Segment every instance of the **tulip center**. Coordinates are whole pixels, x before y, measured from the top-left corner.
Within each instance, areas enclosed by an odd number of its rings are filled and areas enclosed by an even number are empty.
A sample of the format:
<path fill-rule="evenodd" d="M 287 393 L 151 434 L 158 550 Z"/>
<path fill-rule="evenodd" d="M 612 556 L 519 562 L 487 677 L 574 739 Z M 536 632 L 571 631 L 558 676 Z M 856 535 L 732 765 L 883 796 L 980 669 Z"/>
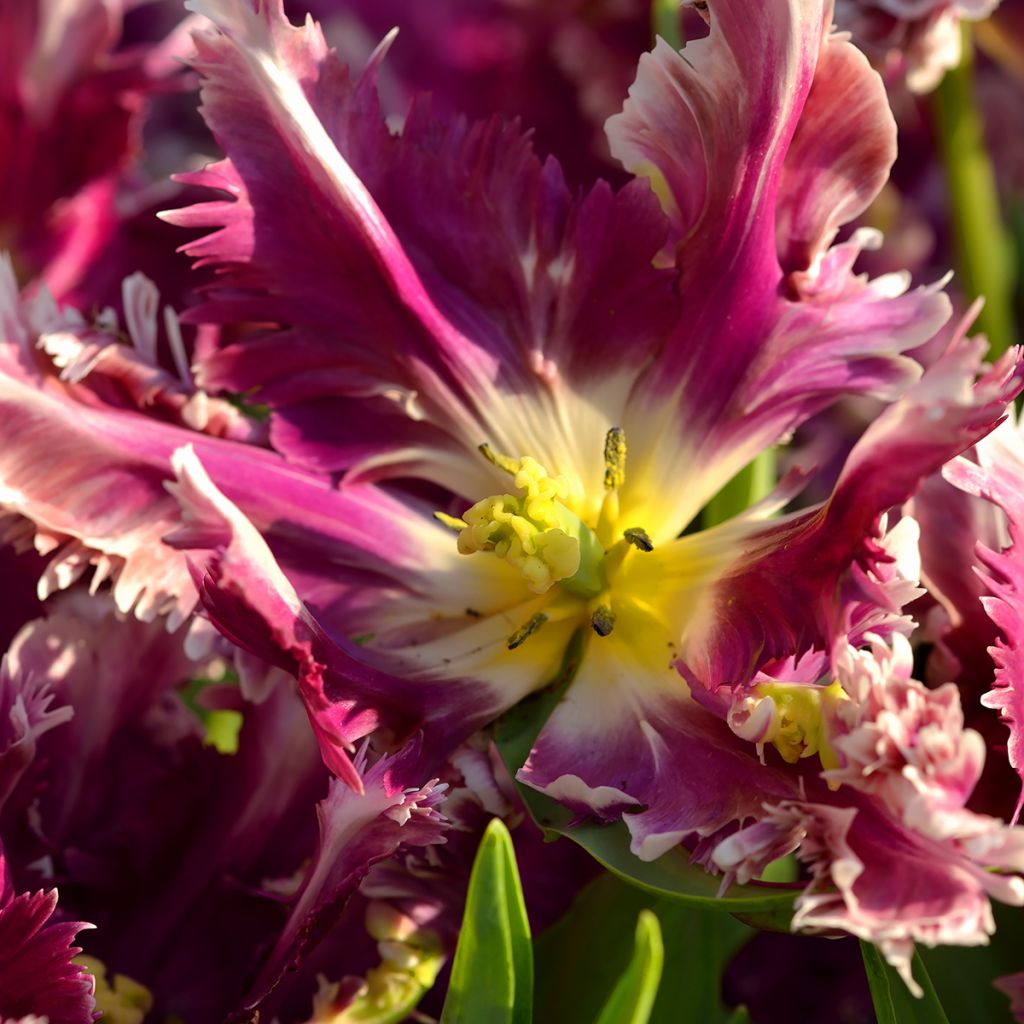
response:
<path fill-rule="evenodd" d="M 512 477 L 512 490 L 489 496 L 475 503 L 459 518 L 437 513 L 437 518 L 458 532 L 458 551 L 465 555 L 488 552 L 517 568 L 528 588 L 536 594 L 545 594 L 557 587 L 562 594 L 580 600 L 580 612 L 587 608 L 594 633 L 607 637 L 616 623 L 607 595 L 614 576 L 632 547 L 645 552 L 653 549 L 646 531 L 638 527 L 616 532 L 619 515 L 618 491 L 625 479 L 626 444 L 621 428 L 612 428 L 605 438 L 604 498 L 596 524 L 587 524 L 565 503 L 571 488 L 563 477 L 552 475 L 532 456 L 512 457 L 494 452 L 486 443 L 479 450 L 489 461 Z M 517 647 L 548 618 L 540 613 L 510 640 L 510 647 Z"/>

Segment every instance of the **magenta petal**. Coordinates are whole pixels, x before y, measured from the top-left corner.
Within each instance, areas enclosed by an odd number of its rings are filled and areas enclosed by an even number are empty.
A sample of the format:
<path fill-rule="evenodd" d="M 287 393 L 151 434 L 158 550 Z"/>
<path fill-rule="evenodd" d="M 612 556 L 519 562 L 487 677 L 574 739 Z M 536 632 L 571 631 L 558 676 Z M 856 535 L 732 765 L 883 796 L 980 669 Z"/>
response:
<path fill-rule="evenodd" d="M 0 1008 L 0 1020 L 17 1020 L 22 1017 L 43 1018 L 51 1024 L 91 1024 L 99 1015 L 95 1012 L 94 979 L 85 969 L 74 964 L 71 959 L 82 951 L 72 944 L 78 932 L 90 926 L 82 922 L 56 922 L 52 920 L 58 902 L 56 891 L 15 894 L 6 858 L 0 848 Z"/>
<path fill-rule="evenodd" d="M 830 651 L 838 619 L 836 583 L 856 559 L 877 560 L 874 541 L 882 513 L 907 501 L 922 481 L 995 427 L 1024 383 L 1024 368 L 1014 350 L 990 368 L 981 363 L 984 341 L 959 337 L 906 395 L 883 412 L 852 450 L 831 498 L 822 508 L 781 521 L 751 538 L 746 550 L 714 589 L 714 629 L 695 634 L 688 642 L 684 658 L 689 675 L 711 688 L 747 680 L 758 664 L 815 646 Z"/>
<path fill-rule="evenodd" d="M 614 633 L 588 652 L 566 695 L 548 719 L 518 776 L 522 781 L 574 809 L 578 814 L 609 822 L 623 816 L 632 834 L 632 851 L 645 860 L 654 859 L 689 836 L 711 836 L 728 825 L 759 814 L 763 804 L 797 792 L 794 781 L 760 763 L 752 746 L 736 738 L 724 723 L 692 701 L 667 659 L 660 678 L 651 676 L 639 659 L 625 650 L 613 651 Z"/>
<path fill-rule="evenodd" d="M 223 31 L 199 38 L 205 116 L 229 158 L 186 180 L 229 194 L 228 201 L 213 201 L 165 215 L 182 226 L 219 229 L 185 248 L 201 264 L 217 265 L 219 277 L 193 318 L 219 323 L 248 322 L 262 326 L 202 361 L 203 386 L 250 391 L 275 408 L 273 442 L 298 462 L 335 468 L 396 446 L 385 412 L 426 427 L 429 437 L 444 431 L 470 450 L 489 436 L 496 391 L 546 396 L 550 387 L 634 367 L 653 354 L 677 309 L 671 271 L 651 266 L 668 228 L 656 201 L 641 183 L 616 194 L 602 182 L 580 201 L 574 199 L 554 161 L 541 163 L 516 123 L 437 118 L 424 100 L 413 104 L 398 136 L 389 133 L 379 112 L 374 80 L 381 50 L 356 82 L 326 48 L 316 25 L 293 29 L 273 4 L 247 15 L 242 4 L 226 2 L 201 5 Z M 352 398 L 374 400 L 370 420 L 345 423 Z"/>
<path fill-rule="evenodd" d="M 883 185 L 894 154 L 895 128 L 879 78 L 845 39 L 828 35 L 832 5 L 813 0 L 755 4 L 726 0 L 709 7 L 710 33 L 677 52 L 662 40 L 642 59 L 624 111 L 607 123 L 612 149 L 630 171 L 649 178 L 676 229 L 675 259 L 682 313 L 659 356 L 634 389 L 629 403 L 644 415 L 653 403 L 673 405 L 686 464 L 712 465 L 723 475 L 711 481 L 706 499 L 760 452 L 845 393 L 895 399 L 920 375 L 920 365 L 904 354 L 926 342 L 949 317 L 949 301 L 933 287 L 906 293 L 907 281 L 896 274 L 871 281 L 852 273 L 859 250 L 878 235 L 864 231 L 829 249 L 840 226 L 861 211 Z"/>
<path fill-rule="evenodd" d="M 192 557 L 194 578 L 207 614 L 221 632 L 234 643 L 295 674 L 324 760 L 330 770 L 355 788 L 363 785 L 348 756 L 355 742 L 383 724 L 402 736 L 423 727 L 433 739 L 423 749 L 425 764 L 439 764 L 455 745 L 502 710 L 501 697 L 483 683 L 457 679 L 423 680 L 398 678 L 388 672 L 396 667 L 384 654 L 362 649 L 343 636 L 329 634 L 301 600 L 251 521 L 214 485 L 194 451 L 186 447 L 173 456 L 180 481 L 171 488 L 184 510 L 184 527 L 169 539 L 174 545 L 203 553 Z M 367 544 L 380 539 L 368 528 Z"/>
<path fill-rule="evenodd" d="M 367 771 L 364 758 L 358 758 L 354 770 L 359 774 L 359 784 L 350 788 L 333 779 L 327 797 L 318 805 L 319 843 L 292 903 L 289 919 L 245 1000 L 246 1009 L 255 1008 L 273 989 L 285 971 L 293 968 L 306 952 L 322 938 L 374 863 L 394 854 L 400 847 L 419 847 L 443 842 L 447 823 L 437 809 L 446 788 L 435 779 L 418 788 L 405 788 L 393 778 L 403 754 L 381 758 Z M 407 774 L 399 768 L 398 776 Z"/>
<path fill-rule="evenodd" d="M 870 68 L 864 56 L 846 39 L 833 35 L 825 38 L 811 87 L 781 174 L 777 213 L 778 239 L 782 268 L 789 273 L 807 270 L 831 243 L 840 226 L 854 220 L 881 191 L 896 155 L 896 128 L 880 76 Z"/>

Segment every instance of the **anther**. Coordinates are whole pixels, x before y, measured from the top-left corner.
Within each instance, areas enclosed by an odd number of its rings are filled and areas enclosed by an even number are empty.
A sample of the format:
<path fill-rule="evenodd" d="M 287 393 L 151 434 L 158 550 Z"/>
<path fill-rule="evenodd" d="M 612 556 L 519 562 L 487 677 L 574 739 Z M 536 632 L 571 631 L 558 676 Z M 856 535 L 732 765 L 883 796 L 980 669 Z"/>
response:
<path fill-rule="evenodd" d="M 643 552 L 651 552 L 654 548 L 652 541 L 646 531 L 642 528 L 628 528 L 623 533 L 624 539 L 639 550 Z"/>
<path fill-rule="evenodd" d="M 495 452 L 486 442 L 479 445 L 478 449 L 486 459 L 498 468 L 514 476 L 520 470 L 520 460 Z"/>
<path fill-rule="evenodd" d="M 530 618 L 525 625 L 510 636 L 507 642 L 507 646 L 508 650 L 514 650 L 518 648 L 545 623 L 548 621 L 548 616 L 543 613 L 537 613 Z"/>
<path fill-rule="evenodd" d="M 433 514 L 435 519 L 445 526 L 456 531 L 461 531 L 467 527 L 466 522 L 461 518 L 449 515 L 443 512 L 435 511 Z"/>
<path fill-rule="evenodd" d="M 591 624 L 595 633 L 602 637 L 607 637 L 614 629 L 616 618 L 611 609 L 605 605 L 601 605 L 592 613 Z"/>
<path fill-rule="evenodd" d="M 606 490 L 616 490 L 623 486 L 625 479 L 625 465 L 627 451 L 624 432 L 621 427 L 612 427 L 606 434 L 604 449 L 604 461 L 605 465 L 604 480 L 604 486 Z"/>

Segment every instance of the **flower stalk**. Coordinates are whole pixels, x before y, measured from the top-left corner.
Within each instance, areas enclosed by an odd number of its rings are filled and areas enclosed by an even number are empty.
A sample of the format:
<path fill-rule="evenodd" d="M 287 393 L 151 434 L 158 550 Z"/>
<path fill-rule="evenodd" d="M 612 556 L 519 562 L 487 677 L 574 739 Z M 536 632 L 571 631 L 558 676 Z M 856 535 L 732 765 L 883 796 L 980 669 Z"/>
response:
<path fill-rule="evenodd" d="M 983 296 L 986 304 L 977 320 L 977 328 L 988 336 L 991 358 L 997 357 L 1016 341 L 1012 299 L 1016 269 L 1009 240 L 1002 219 L 994 172 L 983 136 L 983 124 L 975 101 L 973 66 L 974 46 L 967 24 L 963 28 L 963 58 L 958 66 L 949 70 L 934 93 L 932 109 L 935 130 L 948 185 L 948 211 L 953 233 L 956 265 L 967 301 Z"/>

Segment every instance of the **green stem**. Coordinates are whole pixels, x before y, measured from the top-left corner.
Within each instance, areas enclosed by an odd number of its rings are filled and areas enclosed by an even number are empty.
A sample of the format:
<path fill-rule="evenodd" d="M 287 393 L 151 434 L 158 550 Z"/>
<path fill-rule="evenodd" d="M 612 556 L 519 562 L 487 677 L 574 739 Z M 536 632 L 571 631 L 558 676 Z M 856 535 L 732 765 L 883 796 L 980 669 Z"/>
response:
<path fill-rule="evenodd" d="M 775 449 L 766 449 L 726 484 L 708 503 L 702 511 L 701 526 L 708 528 L 730 519 L 768 495 L 777 482 Z"/>
<path fill-rule="evenodd" d="M 932 105 L 934 124 L 947 178 L 950 222 L 953 229 L 956 262 L 962 290 L 969 301 L 984 295 L 985 305 L 976 323 L 977 329 L 988 336 L 992 358 L 999 355 L 1016 341 L 1012 299 L 1016 270 L 1008 237 L 1002 220 L 993 168 L 984 142 L 982 121 L 975 102 L 973 83 L 973 42 L 965 22 L 963 36 L 963 58 L 959 66 L 948 71 L 935 92 Z"/>
<path fill-rule="evenodd" d="M 660 37 L 677 50 L 681 49 L 684 43 L 681 20 L 681 0 L 652 0 L 652 31 L 655 38 Z"/>

